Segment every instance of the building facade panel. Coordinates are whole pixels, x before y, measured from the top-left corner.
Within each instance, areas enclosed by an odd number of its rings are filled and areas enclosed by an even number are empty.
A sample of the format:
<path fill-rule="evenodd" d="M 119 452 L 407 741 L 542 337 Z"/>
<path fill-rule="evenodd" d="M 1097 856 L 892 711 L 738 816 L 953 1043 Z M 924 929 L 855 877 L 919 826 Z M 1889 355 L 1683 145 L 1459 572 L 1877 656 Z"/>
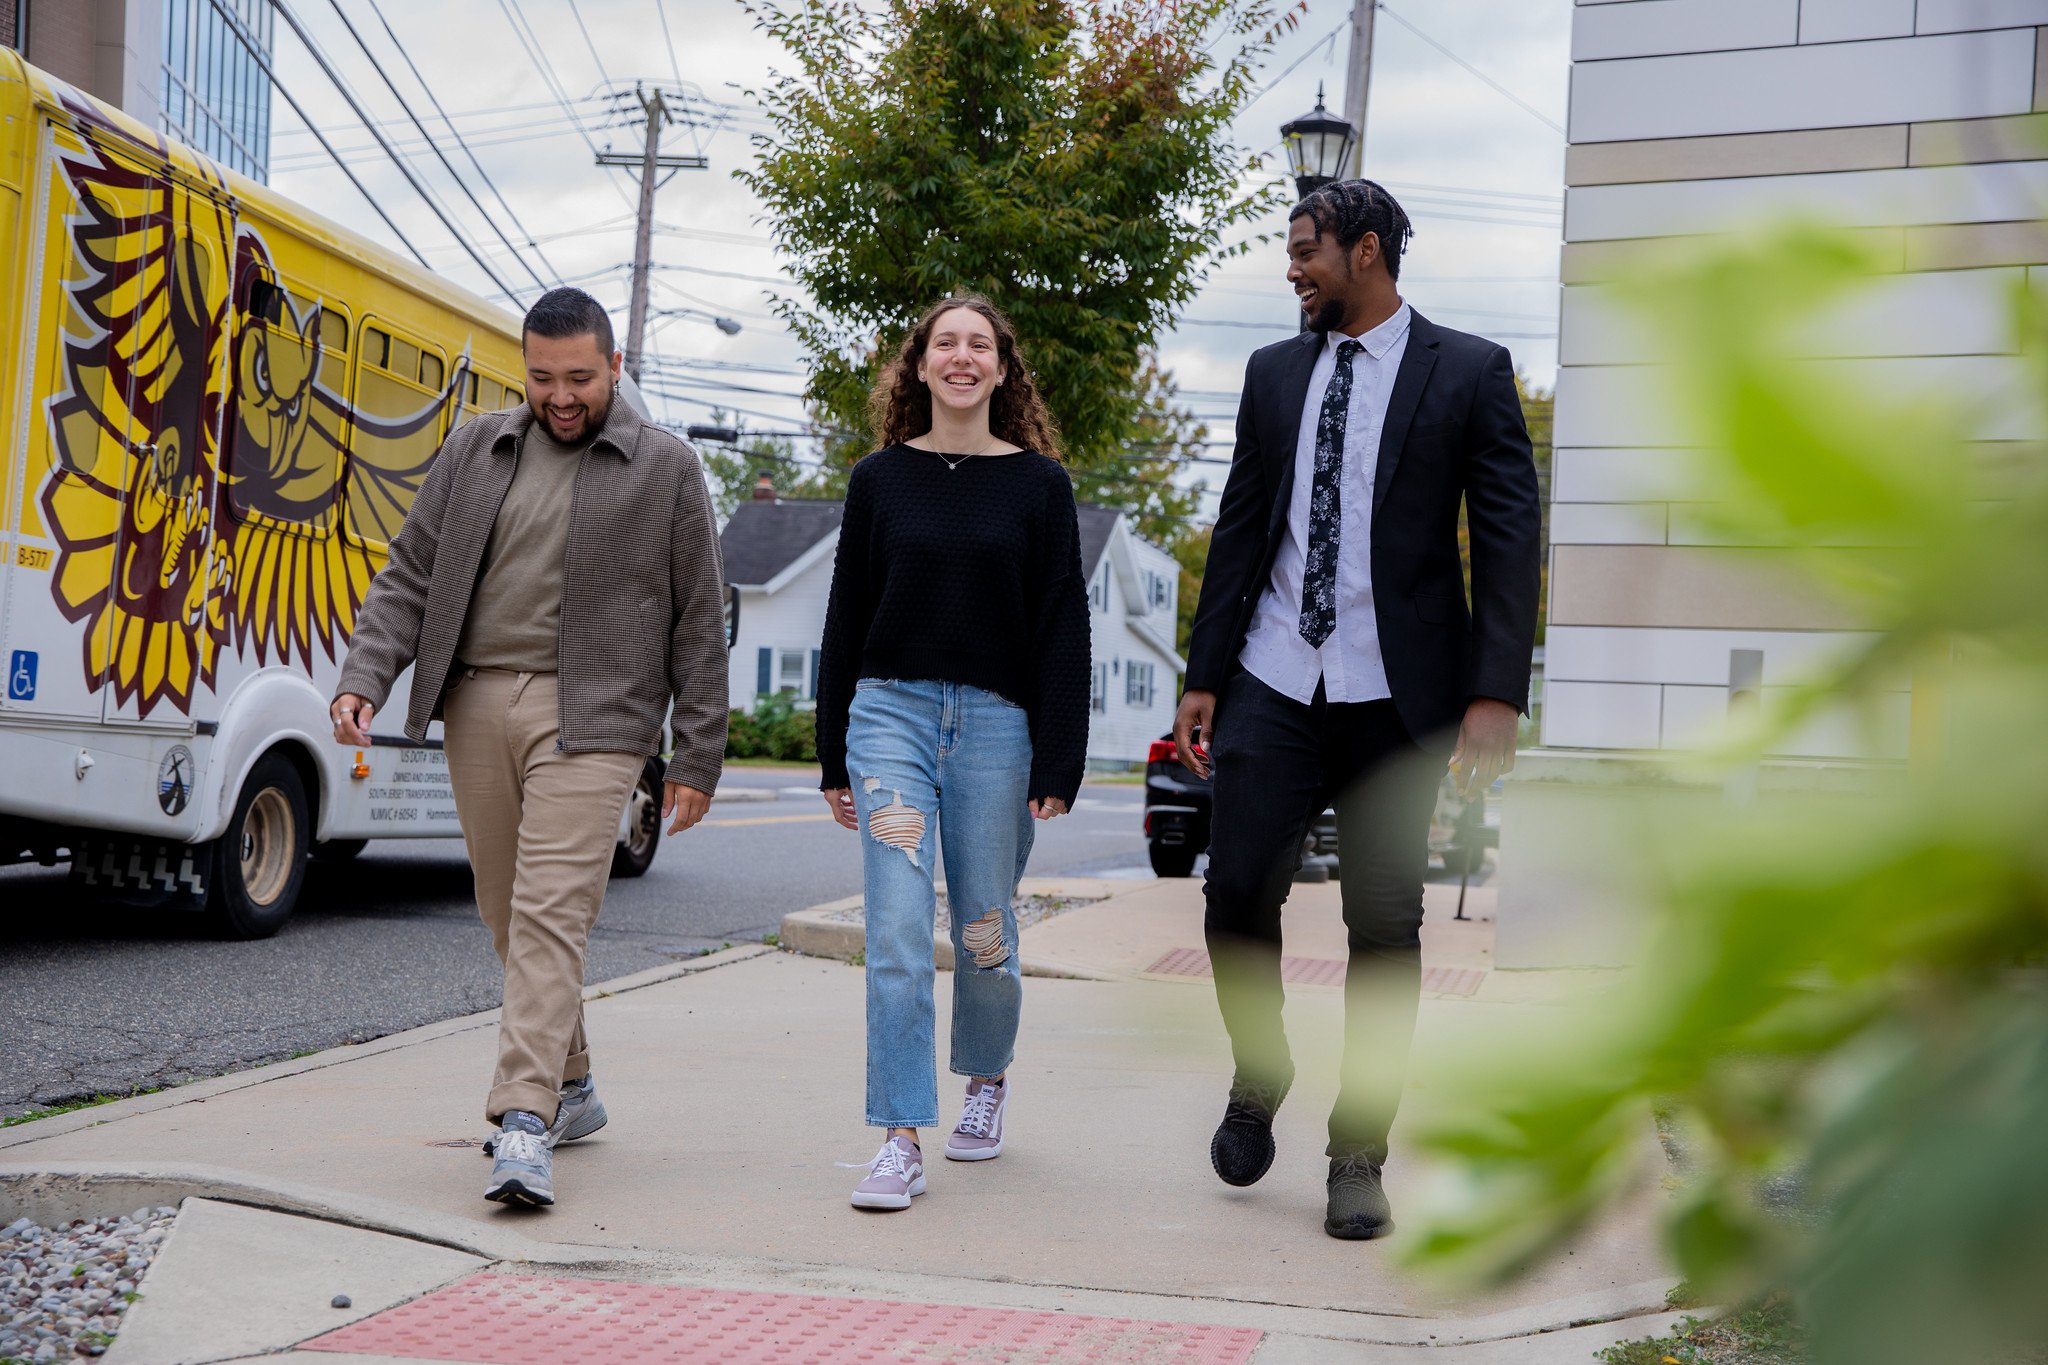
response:
<path fill-rule="evenodd" d="M 1575 63 L 1570 102 L 1570 140 L 1575 143 L 1683 137 L 2010 115 L 2035 108 L 2035 40 L 2032 28 L 1846 43 L 1831 43 Z"/>
<path fill-rule="evenodd" d="M 1825 43 L 1905 36 L 1915 34 L 1916 0 L 1801 0 L 1798 40 L 1803 43 Z"/>
<path fill-rule="evenodd" d="M 1820 175 L 1782 175 L 1723 180 L 1587 186 L 1567 190 L 1565 218 L 1567 238 L 1573 242 L 1713 233 L 1745 227 L 1767 216 L 1807 215 L 1854 228 L 2028 221 L 2036 218 L 2048 195 L 2048 160 L 1990 165 L 1933 166 Z"/>
<path fill-rule="evenodd" d="M 1662 626 L 1632 627 L 1551 626 L 1546 635 L 1546 680 L 1619 682 L 1726 687 L 1730 674 L 1730 652 L 1754 649 L 1762 654 L 1762 679 L 1765 686 L 1784 686 L 1810 681 L 1838 663 L 1850 651 L 1876 638 L 1866 632 L 1772 631 L 1729 629 L 1688 629 Z"/>
<path fill-rule="evenodd" d="M 1572 26 L 1572 57 L 1575 62 L 1789 44 L 1798 40 L 1800 0 L 1628 0 L 1585 11 Z"/>
<path fill-rule="evenodd" d="M 2006 29 L 2031 25 L 2048 25 L 2048 0 L 1917 0 L 1917 32 L 1921 34 L 1940 34 L 1966 31 Z"/>

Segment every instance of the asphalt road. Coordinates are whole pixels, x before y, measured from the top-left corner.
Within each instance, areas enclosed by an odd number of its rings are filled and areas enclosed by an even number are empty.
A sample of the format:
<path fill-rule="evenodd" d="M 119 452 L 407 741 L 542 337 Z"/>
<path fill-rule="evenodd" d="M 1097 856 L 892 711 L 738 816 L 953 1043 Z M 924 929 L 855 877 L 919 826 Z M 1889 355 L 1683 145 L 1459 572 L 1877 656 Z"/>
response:
<path fill-rule="evenodd" d="M 494 1007 L 499 1003 L 500 973 L 471 898 L 468 866 L 459 840 L 377 841 L 351 864 L 315 863 L 298 913 L 275 938 L 245 943 L 214 941 L 175 913 L 134 911 L 86 900 L 74 892 L 63 869 L 17 867 L 0 870 L 0 1118 L 97 1094 L 119 1094 L 209 1076 Z M 728 944 L 760 941 L 787 912 L 855 893 L 861 888 L 858 836 L 833 824 L 814 788 L 814 769 L 734 768 L 721 784 L 773 790 L 774 801 L 718 802 L 702 826 L 666 841 L 646 877 L 613 882 L 587 955 L 587 980 L 606 980 Z M 1039 826 L 1030 874 L 1147 875 L 1139 786 L 1103 783 L 1086 786 L 1073 815 Z"/>

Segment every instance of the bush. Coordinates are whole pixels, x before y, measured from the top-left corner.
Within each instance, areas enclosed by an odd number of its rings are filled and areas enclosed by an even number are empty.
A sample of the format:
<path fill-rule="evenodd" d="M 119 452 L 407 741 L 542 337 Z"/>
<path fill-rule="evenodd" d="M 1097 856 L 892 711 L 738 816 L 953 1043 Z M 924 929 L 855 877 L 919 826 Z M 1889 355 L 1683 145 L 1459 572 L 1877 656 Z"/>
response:
<path fill-rule="evenodd" d="M 726 758 L 731 759 L 769 759 L 812 762 L 817 758 L 814 710 L 797 708 L 790 694 L 778 693 L 758 699 L 752 714 L 735 708 L 730 714 Z"/>

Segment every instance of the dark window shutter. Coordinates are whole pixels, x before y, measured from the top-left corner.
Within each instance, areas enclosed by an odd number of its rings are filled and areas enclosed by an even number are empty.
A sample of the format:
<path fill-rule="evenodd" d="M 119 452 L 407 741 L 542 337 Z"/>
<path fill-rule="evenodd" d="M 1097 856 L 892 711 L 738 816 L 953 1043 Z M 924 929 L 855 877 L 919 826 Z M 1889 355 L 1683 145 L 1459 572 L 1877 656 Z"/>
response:
<path fill-rule="evenodd" d="M 819 675 L 821 659 L 821 651 L 813 648 L 810 652 L 810 697 L 815 698 L 818 694 Z"/>
<path fill-rule="evenodd" d="M 772 648 L 762 646 L 758 651 L 757 680 L 757 695 L 766 695 L 771 691 L 773 656 Z"/>

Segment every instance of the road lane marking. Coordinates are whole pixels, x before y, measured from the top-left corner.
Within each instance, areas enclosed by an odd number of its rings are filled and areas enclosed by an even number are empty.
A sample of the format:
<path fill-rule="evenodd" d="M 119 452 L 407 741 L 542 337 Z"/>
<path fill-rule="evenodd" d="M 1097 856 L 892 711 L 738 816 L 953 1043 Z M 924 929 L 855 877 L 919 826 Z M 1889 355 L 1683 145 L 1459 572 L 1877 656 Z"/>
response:
<path fill-rule="evenodd" d="M 805 822 L 834 821 L 837 817 L 828 812 L 817 814 L 790 815 L 700 820 L 699 825 L 742 826 L 765 825 Z"/>

